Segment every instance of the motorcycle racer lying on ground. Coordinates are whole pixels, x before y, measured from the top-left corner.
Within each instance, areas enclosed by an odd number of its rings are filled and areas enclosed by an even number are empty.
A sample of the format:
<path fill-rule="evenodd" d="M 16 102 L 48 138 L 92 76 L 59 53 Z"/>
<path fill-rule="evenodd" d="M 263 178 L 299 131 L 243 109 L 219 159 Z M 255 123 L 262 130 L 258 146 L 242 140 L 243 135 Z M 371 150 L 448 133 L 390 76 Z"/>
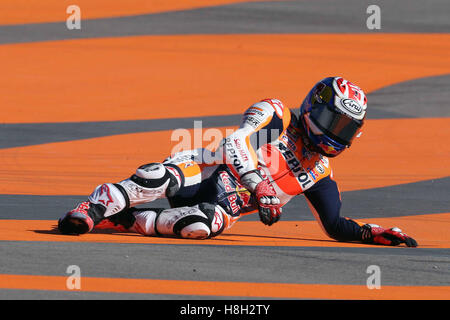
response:
<path fill-rule="evenodd" d="M 213 152 L 205 149 L 198 149 L 176 153 L 160 163 L 150 163 L 139 167 L 131 177 L 117 183 L 100 184 L 86 200 L 58 220 L 58 228 L 62 234 L 81 234 L 89 232 L 95 228 L 109 228 L 151 236 L 162 236 L 201 239 L 217 236 L 230 227 L 243 215 L 258 212 L 261 222 L 270 226 L 281 218 L 283 205 L 299 194 L 304 195 L 313 214 L 328 236 L 339 241 L 357 241 L 370 244 L 417 246 L 417 242 L 397 228 L 386 229 L 374 224 L 366 224 L 340 216 L 341 198 L 328 158 L 337 156 L 351 146 L 353 140 L 360 135 L 366 113 L 367 99 L 364 93 L 359 87 L 340 77 L 328 77 L 318 82 L 310 91 L 302 103 L 298 118 L 277 99 L 266 99 L 256 103 L 246 110 L 240 128 L 224 139 L 220 147 Z M 167 197 L 171 209 L 140 208 L 136 206 Z"/>

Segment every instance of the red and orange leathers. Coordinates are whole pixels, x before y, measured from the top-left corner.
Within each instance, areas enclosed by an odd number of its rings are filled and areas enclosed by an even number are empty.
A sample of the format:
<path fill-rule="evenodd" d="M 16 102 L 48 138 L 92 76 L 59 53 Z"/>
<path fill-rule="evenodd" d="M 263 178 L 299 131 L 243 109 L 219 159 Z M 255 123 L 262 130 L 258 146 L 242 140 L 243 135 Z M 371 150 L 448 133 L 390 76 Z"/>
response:
<path fill-rule="evenodd" d="M 291 198 L 306 191 L 316 183 L 332 173 L 328 158 L 316 153 L 311 153 L 304 147 L 299 130 L 296 126 L 296 119 L 289 109 L 284 107 L 280 100 L 272 99 L 267 99 L 253 105 L 245 112 L 243 121 L 239 129 L 227 138 L 223 149 L 225 162 L 237 178 L 249 171 L 258 168 L 269 179 L 276 191 L 278 196 L 283 204 L 287 203 Z"/>

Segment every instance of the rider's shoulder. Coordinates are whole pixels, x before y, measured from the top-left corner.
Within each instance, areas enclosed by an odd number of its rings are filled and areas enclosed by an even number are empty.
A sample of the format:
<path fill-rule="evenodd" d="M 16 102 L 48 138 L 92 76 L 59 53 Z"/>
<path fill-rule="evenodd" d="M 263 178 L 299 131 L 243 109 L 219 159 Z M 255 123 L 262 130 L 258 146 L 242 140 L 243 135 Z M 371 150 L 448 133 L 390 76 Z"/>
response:
<path fill-rule="evenodd" d="M 278 119 L 283 121 L 281 122 L 288 124 L 291 118 L 291 112 L 280 100 L 273 98 L 267 98 L 269 99 L 264 99 L 257 102 L 252 105 L 248 108 L 244 114 L 245 117 L 255 117 L 261 119 L 271 119 L 273 118 Z"/>
<path fill-rule="evenodd" d="M 266 112 L 271 114 L 275 113 L 278 117 L 282 118 L 284 113 L 289 112 L 288 108 L 284 106 L 283 102 L 278 99 L 272 98 L 267 98 L 259 101 L 251 106 L 250 109 L 254 109 Z"/>

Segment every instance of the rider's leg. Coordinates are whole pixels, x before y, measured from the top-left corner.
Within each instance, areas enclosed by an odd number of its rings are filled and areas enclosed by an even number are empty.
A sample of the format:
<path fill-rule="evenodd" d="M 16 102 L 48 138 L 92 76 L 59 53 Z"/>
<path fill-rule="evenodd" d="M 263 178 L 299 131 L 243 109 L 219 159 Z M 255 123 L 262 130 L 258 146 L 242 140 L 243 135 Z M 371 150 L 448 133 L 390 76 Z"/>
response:
<path fill-rule="evenodd" d="M 74 209 L 66 214 L 59 220 L 58 227 L 61 232 L 65 234 L 81 234 L 91 231 L 93 227 L 105 219 L 122 211 L 140 204 L 150 202 L 160 198 L 164 198 L 172 195 L 180 188 L 181 182 L 181 177 L 175 166 L 167 167 L 160 163 L 151 163 L 139 167 L 131 177 L 118 183 L 105 183 L 96 187 L 89 197 L 87 201 L 81 203 Z"/>
<path fill-rule="evenodd" d="M 199 164 L 202 160 L 197 160 L 202 150 L 191 150 L 178 153 L 168 158 L 162 163 L 150 163 L 139 167 L 131 177 L 115 184 L 111 183 L 106 183 L 98 186 L 85 202 L 80 203 L 77 207 L 63 216 L 58 223 L 59 230 L 65 234 L 82 234 L 90 231 L 103 220 L 124 210 L 162 198 L 170 198 L 174 195 L 183 187 L 183 196 L 190 196 L 193 200 L 202 181 L 210 176 L 214 170 L 215 166 Z"/>
<path fill-rule="evenodd" d="M 166 209 L 141 209 L 133 208 L 125 210 L 118 214 L 108 219 L 109 223 L 101 228 L 112 228 L 121 231 L 135 232 L 147 236 L 176 237 L 194 239 L 203 239 L 217 236 L 232 225 L 235 221 L 220 206 L 208 203 L 201 203 L 195 206 Z"/>

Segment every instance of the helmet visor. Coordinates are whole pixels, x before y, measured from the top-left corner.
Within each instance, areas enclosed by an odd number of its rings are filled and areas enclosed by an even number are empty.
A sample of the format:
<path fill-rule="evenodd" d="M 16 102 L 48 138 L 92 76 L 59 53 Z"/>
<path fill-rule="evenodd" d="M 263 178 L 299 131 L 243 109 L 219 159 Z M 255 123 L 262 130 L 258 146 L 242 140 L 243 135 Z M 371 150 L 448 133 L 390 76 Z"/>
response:
<path fill-rule="evenodd" d="M 354 119 L 344 114 L 332 111 L 324 104 L 316 104 L 313 105 L 309 116 L 312 122 L 326 135 L 338 142 L 349 146 L 354 138 L 358 133 L 364 121 L 360 120 Z"/>

